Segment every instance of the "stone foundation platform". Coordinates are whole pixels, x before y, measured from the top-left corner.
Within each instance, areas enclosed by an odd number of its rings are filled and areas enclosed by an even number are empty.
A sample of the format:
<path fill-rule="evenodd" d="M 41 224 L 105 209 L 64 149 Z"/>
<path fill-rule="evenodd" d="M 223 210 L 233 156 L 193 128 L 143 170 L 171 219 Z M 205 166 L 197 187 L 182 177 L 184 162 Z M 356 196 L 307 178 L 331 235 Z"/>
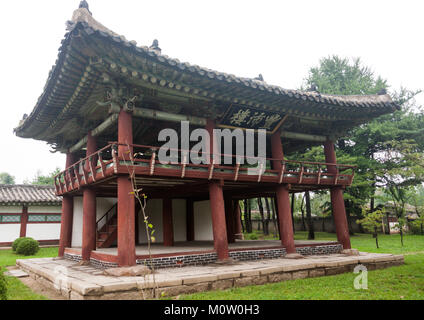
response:
<path fill-rule="evenodd" d="M 380 269 L 404 264 L 404 259 L 402 255 L 360 253 L 360 256 L 348 256 L 340 254 L 309 256 L 303 259 L 296 260 L 283 258 L 266 260 L 250 261 L 241 261 L 230 264 L 213 264 L 202 266 L 188 266 L 184 268 L 168 268 L 156 270 L 155 274 L 142 277 L 116 277 L 103 275 L 103 271 L 91 266 L 79 266 L 77 262 L 64 259 L 47 258 L 41 259 L 17 260 L 17 266 L 29 274 L 33 278 L 45 286 L 57 290 L 66 298 L 72 300 L 116 300 L 153 299 L 158 297 L 171 296 L 214 290 L 224 290 L 229 288 L 285 281 L 295 279 L 339 274 L 353 271 L 356 266 L 360 264 L 365 265 L 368 270 Z"/>
<path fill-rule="evenodd" d="M 147 265 L 155 269 L 177 267 L 195 266 L 206 265 L 212 263 L 217 262 L 218 257 L 215 251 L 210 249 L 213 245 L 213 244 L 202 242 L 191 243 L 191 246 L 176 246 L 171 248 L 167 248 L 159 245 L 156 246 L 150 259 L 146 249 L 137 250 L 136 263 L 142 265 Z M 280 241 L 264 240 L 266 241 L 237 241 L 237 244 L 230 244 L 229 251 L 230 258 L 239 261 L 251 261 L 267 259 L 274 259 L 283 258 L 286 254 L 286 249 L 282 247 Z M 315 255 L 323 255 L 336 254 L 342 251 L 342 245 L 336 242 L 296 241 L 296 252 L 304 256 Z M 113 248 L 108 249 L 100 249 L 92 252 L 90 260 L 91 265 L 100 269 L 118 267 L 117 258 L 117 250 Z M 81 249 L 77 248 L 66 248 L 64 256 L 66 259 L 78 262 L 82 260 Z"/>

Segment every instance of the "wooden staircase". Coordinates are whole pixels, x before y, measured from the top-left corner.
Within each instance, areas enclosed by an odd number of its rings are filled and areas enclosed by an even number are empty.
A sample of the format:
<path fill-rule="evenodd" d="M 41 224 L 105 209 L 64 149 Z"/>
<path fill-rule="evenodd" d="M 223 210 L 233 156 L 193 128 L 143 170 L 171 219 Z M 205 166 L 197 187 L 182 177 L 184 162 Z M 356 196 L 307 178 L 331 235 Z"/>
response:
<path fill-rule="evenodd" d="M 108 210 L 104 216 L 97 221 L 97 229 L 96 244 L 97 248 L 109 248 L 117 239 L 117 203 Z"/>

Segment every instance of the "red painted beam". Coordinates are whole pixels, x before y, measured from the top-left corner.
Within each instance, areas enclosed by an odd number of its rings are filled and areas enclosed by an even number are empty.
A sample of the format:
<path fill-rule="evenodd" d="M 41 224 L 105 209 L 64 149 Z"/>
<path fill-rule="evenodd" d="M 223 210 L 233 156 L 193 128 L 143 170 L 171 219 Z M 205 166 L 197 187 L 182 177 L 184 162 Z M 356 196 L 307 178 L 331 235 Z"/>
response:
<path fill-rule="evenodd" d="M 96 194 L 95 190 L 87 186 L 83 190 L 83 227 L 82 250 L 82 257 L 83 261 L 89 261 L 90 259 L 91 251 L 95 250 L 96 248 Z M 86 155 L 87 157 L 91 155 L 97 151 L 97 145 L 96 138 L 89 133 L 88 137 Z M 87 161 L 85 170 L 89 170 L 89 165 Z"/>
<path fill-rule="evenodd" d="M 164 246 L 174 246 L 174 239 L 173 220 L 173 212 L 172 199 L 170 198 L 164 198 L 163 201 L 163 240 Z"/>
<path fill-rule="evenodd" d="M 350 249 L 351 245 L 349 232 L 347 219 L 345 207 L 343 196 L 343 189 L 339 186 L 330 188 L 330 192 L 333 212 L 333 216 L 335 224 L 338 241 L 342 244 L 344 249 Z M 324 151 L 327 163 L 337 163 L 334 145 L 333 141 L 327 141 L 324 145 Z M 327 168 L 330 173 L 337 174 L 338 169 L 334 166 L 328 165 Z"/>
<path fill-rule="evenodd" d="M 72 246 L 72 240 L 73 218 L 73 197 L 69 195 L 64 195 L 62 199 L 62 206 L 61 225 L 59 245 L 59 249 L 58 256 L 63 258 L 64 254 L 65 248 Z M 76 160 L 74 154 L 68 153 L 66 157 L 66 168 L 69 168 Z"/>
<path fill-rule="evenodd" d="M 83 191 L 83 224 L 82 247 L 82 258 L 85 262 L 90 260 L 91 251 L 96 250 L 96 194 L 94 190 L 86 187 Z"/>
<path fill-rule="evenodd" d="M 130 173 L 127 168 L 127 172 L 121 176 L 118 176 L 118 261 L 119 266 L 132 266 L 136 264 L 135 247 L 135 206 L 134 187 L 132 182 L 130 179 Z M 130 146 L 133 142 L 133 136 L 132 115 L 124 110 L 121 110 L 118 120 L 118 143 L 120 144 L 118 147 L 118 158 L 130 160 L 130 152 L 134 149 Z"/>
<path fill-rule="evenodd" d="M 27 226 L 28 222 L 28 208 L 27 206 L 23 206 L 22 211 L 21 218 L 20 233 L 20 237 L 26 237 Z"/>
<path fill-rule="evenodd" d="M 224 200 L 223 194 L 222 187 L 219 182 L 214 181 L 209 184 L 210 203 L 212 216 L 212 220 L 214 241 L 214 246 L 218 256 L 218 260 L 223 260 L 228 259 L 229 255 L 228 250 L 228 244 L 226 226 L 226 222 Z"/>
<path fill-rule="evenodd" d="M 282 168 L 282 163 L 280 162 L 284 159 L 283 146 L 282 148 L 281 135 L 279 128 L 271 137 L 271 144 L 272 158 L 275 159 L 281 159 L 280 161 L 276 160 L 272 161 L 272 166 L 273 170 L 278 170 L 276 171 L 280 172 Z"/>
<path fill-rule="evenodd" d="M 289 193 L 289 189 L 288 185 L 280 185 L 276 187 L 276 200 L 278 209 L 278 213 L 279 219 L 278 219 L 281 238 L 282 245 L 286 248 L 287 253 L 295 253 L 294 234 L 293 232 L 292 221 L 290 202 Z"/>

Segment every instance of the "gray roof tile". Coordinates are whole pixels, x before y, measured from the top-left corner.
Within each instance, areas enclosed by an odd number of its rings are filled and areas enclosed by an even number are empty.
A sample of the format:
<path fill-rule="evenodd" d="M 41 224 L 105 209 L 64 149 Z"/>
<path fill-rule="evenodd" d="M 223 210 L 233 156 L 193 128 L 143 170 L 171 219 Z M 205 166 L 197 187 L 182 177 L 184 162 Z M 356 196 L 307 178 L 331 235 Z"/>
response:
<path fill-rule="evenodd" d="M 62 198 L 55 195 L 55 188 L 51 186 L 22 185 L 0 185 L 0 205 L 30 204 L 41 205 L 41 204 L 48 205 L 61 205 Z"/>

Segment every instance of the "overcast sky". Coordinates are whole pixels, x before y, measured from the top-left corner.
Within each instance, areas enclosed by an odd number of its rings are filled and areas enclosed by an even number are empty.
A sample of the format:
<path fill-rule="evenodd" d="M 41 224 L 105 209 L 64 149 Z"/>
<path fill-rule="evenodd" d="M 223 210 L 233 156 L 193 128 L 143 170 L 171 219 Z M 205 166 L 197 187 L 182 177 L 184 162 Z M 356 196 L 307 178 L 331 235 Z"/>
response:
<path fill-rule="evenodd" d="M 149 45 L 157 38 L 164 54 L 194 64 L 239 76 L 254 77 L 262 73 L 266 82 L 290 89 L 298 88 L 306 76 L 309 68 L 318 64 L 320 58 L 334 54 L 344 57 L 360 57 L 375 73 L 387 79 L 393 90 L 403 86 L 410 89 L 424 89 L 424 47 L 423 43 L 424 21 L 424 1 L 399 1 L 317 1 L 271 1 L 199 0 L 195 1 L 89 0 L 90 8 L 95 19 L 114 31 L 141 45 Z M 1 2 L 2 17 L 0 21 L 2 36 L 0 67 L 1 77 L 0 135 L 0 172 L 7 172 L 15 176 L 18 183 L 31 178 L 40 170 L 46 175 L 57 167 L 63 168 L 66 159 L 63 155 L 50 153 L 49 146 L 44 143 L 15 137 L 13 131 L 24 113 L 30 113 L 42 91 L 49 72 L 57 57 L 58 49 L 65 33 L 65 22 L 71 19 L 73 11 L 78 7 L 79 0 L 15 0 Z M 424 93 L 417 97 L 418 104 L 424 105 Z"/>

